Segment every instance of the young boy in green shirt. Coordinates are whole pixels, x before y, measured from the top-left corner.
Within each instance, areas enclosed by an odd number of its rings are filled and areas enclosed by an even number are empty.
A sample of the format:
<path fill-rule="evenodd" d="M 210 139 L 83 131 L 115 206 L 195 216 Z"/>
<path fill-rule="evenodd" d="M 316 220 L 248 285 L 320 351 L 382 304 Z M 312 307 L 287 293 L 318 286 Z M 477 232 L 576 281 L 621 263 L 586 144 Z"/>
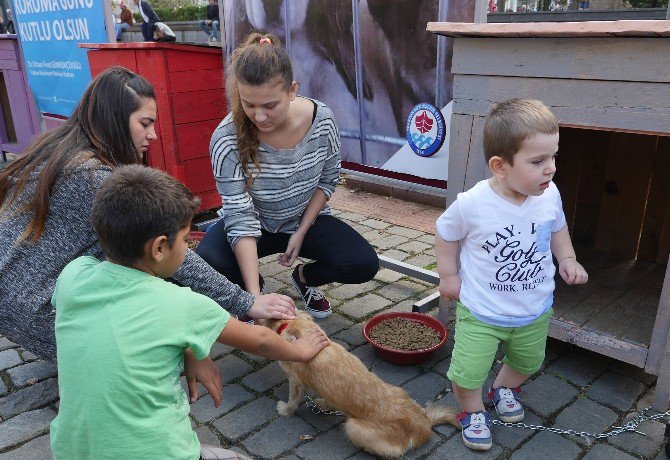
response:
<path fill-rule="evenodd" d="M 107 260 L 103 262 L 91 257 L 81 257 L 68 264 L 58 278 L 52 302 L 56 310 L 56 335 L 60 399 L 59 413 L 51 425 L 51 446 L 55 459 L 150 459 L 245 458 L 225 449 L 201 446 L 190 424 L 188 399 L 178 380 L 184 368 L 189 382 L 203 373 L 198 361 L 207 357 L 214 340 L 271 359 L 307 362 L 329 343 L 327 337 L 319 330 L 289 343 L 268 328 L 238 322 L 210 298 L 164 280 L 174 274 L 184 260 L 192 217 L 199 206 L 199 200 L 183 185 L 163 172 L 137 165 L 119 167 L 97 190 L 91 213 L 92 221 Z M 209 386 L 215 404 L 220 401 L 221 388 Z"/>

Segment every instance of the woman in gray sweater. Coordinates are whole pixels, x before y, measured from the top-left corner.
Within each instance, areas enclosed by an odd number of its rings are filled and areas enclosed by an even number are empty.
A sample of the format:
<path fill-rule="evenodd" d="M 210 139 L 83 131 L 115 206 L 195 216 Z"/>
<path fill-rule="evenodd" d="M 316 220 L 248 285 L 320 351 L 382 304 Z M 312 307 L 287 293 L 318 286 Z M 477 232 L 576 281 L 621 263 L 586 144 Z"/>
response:
<path fill-rule="evenodd" d="M 71 117 L 59 127 L 40 136 L 26 150 L 23 155 L 0 173 L 0 333 L 44 359 L 55 362 L 54 311 L 50 303 L 57 276 L 67 263 L 79 256 L 89 255 L 102 259 L 103 255 L 90 221 L 90 212 L 95 191 L 115 166 L 142 162 L 151 141 L 155 139 L 156 104 L 153 88 L 146 80 L 122 67 L 114 67 L 104 72 L 91 82 Z M 174 277 L 175 281 L 212 298 L 233 314 L 264 318 L 293 318 L 295 305 L 290 297 L 276 294 L 254 297 L 226 279 L 190 250 L 183 265 Z"/>

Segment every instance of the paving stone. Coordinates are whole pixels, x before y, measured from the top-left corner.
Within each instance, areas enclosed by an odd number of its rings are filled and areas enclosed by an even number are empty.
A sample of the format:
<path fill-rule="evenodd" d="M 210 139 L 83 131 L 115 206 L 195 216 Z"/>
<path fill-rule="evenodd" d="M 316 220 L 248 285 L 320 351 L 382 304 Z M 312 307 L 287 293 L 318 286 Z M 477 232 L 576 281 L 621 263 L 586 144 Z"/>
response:
<path fill-rule="evenodd" d="M 29 385 L 28 380 L 37 379 L 34 381 L 40 381 L 57 375 L 57 365 L 44 361 L 36 361 L 11 368 L 7 372 L 13 385 L 18 388 L 22 388 Z"/>
<path fill-rule="evenodd" d="M 42 460 L 51 459 L 52 455 L 50 447 L 50 440 L 49 435 L 44 435 L 30 441 L 16 449 L 10 451 L 0 455 L 1 460 L 29 460 L 27 459 Z"/>
<path fill-rule="evenodd" d="M 4 336 L 0 336 L 0 351 L 6 350 L 7 349 L 14 348 L 18 347 L 18 345 L 12 342 Z"/>
<path fill-rule="evenodd" d="M 546 417 L 552 414 L 562 407 L 565 406 L 577 396 L 578 392 L 574 387 L 552 375 L 548 374 L 543 374 L 532 381 L 526 384 L 522 388 L 522 397 L 525 405 L 541 416 Z"/>
<path fill-rule="evenodd" d="M 628 452 L 641 456 L 643 458 L 651 458 L 664 442 L 664 438 L 665 424 L 658 421 L 649 420 L 640 424 L 637 430 L 648 435 L 644 436 L 636 433 L 627 432 L 612 438 L 608 438 L 609 443 Z M 630 421 L 635 416 L 631 415 L 625 418 L 622 425 Z"/>
<path fill-rule="evenodd" d="M 417 241 L 410 241 L 397 246 L 398 250 L 404 251 L 412 254 L 421 253 L 429 249 L 432 249 L 432 245 Z"/>
<path fill-rule="evenodd" d="M 356 232 L 362 235 L 363 234 L 373 229 L 370 227 L 357 222 L 353 222 L 349 224 Z"/>
<path fill-rule="evenodd" d="M 377 294 L 396 302 L 409 298 L 421 298 L 421 293 L 427 290 L 425 286 L 408 280 L 402 280 L 395 283 L 387 285 L 376 291 Z"/>
<path fill-rule="evenodd" d="M 576 444 L 568 440 L 557 434 L 549 432 L 540 432 L 518 450 L 511 455 L 510 460 L 535 460 L 539 459 L 546 460 L 568 460 L 578 458 L 582 453 L 582 449 Z"/>
<path fill-rule="evenodd" d="M 260 393 L 262 393 L 277 385 L 287 378 L 285 373 L 281 368 L 278 362 L 275 361 L 259 370 L 244 377 L 241 382 L 246 386 Z"/>
<path fill-rule="evenodd" d="M 215 364 L 220 373 L 221 377 L 223 383 L 227 383 L 232 381 L 253 370 L 253 367 L 241 359 L 233 355 L 227 355 L 215 361 Z"/>
<path fill-rule="evenodd" d="M 604 432 L 618 419 L 618 415 L 614 411 L 587 398 L 578 398 L 578 399 L 563 410 L 556 419 L 553 426 L 562 429 L 570 429 L 582 432 L 597 434 Z M 583 445 L 588 446 L 594 443 L 596 439 L 583 437 L 571 436 L 571 440 Z"/>
<path fill-rule="evenodd" d="M 403 274 L 386 268 L 381 268 L 375 276 L 375 279 L 381 281 L 385 283 L 392 283 L 397 281 L 405 277 Z"/>
<path fill-rule="evenodd" d="M 336 415 L 330 415 L 319 413 L 314 411 L 303 402 L 296 410 L 295 414 L 320 432 L 326 432 L 345 422 L 346 418 L 344 416 Z M 287 401 L 288 399 L 288 390 L 287 392 L 287 396 L 280 400 Z"/>
<path fill-rule="evenodd" d="M 376 457 L 369 454 L 361 450 L 361 451 L 357 452 L 354 456 L 348 458 L 350 459 L 347 460 L 376 460 L 380 457 Z"/>
<path fill-rule="evenodd" d="M 0 424 L 0 451 L 32 439 L 42 434 L 48 429 L 49 425 L 56 415 L 51 409 L 46 408 L 22 413 Z"/>
<path fill-rule="evenodd" d="M 281 453 L 293 448 L 303 442 L 300 438 L 301 435 L 317 435 L 316 431 L 305 422 L 298 417 L 278 417 L 267 426 L 252 435 L 243 441 L 242 444 L 252 455 L 264 458 L 278 458 Z"/>
<path fill-rule="evenodd" d="M 337 299 L 346 300 L 351 299 L 359 295 L 367 292 L 372 291 L 380 287 L 380 283 L 376 281 L 372 280 L 365 283 L 357 284 L 345 284 L 338 287 L 329 291 L 328 294 L 329 296 Z"/>
<path fill-rule="evenodd" d="M 448 386 L 449 386 L 447 378 L 431 372 L 422 375 L 408 382 L 402 386 L 412 399 L 416 401 L 421 405 L 425 405 L 426 403 L 435 401 L 438 395 Z"/>
<path fill-rule="evenodd" d="M 357 319 L 361 319 L 390 305 L 390 301 L 376 294 L 366 294 L 365 296 L 354 299 L 349 302 L 342 305 L 339 309 L 340 312 Z"/>
<path fill-rule="evenodd" d="M 349 320 L 338 314 L 334 314 L 329 317 L 318 321 L 319 326 L 324 330 L 329 337 L 335 334 L 352 326 L 353 322 Z"/>
<path fill-rule="evenodd" d="M 387 362 L 388 361 L 382 361 L 373 367 L 372 371 L 385 382 L 395 386 L 399 386 L 403 383 L 408 381 L 416 377 L 421 373 L 421 369 L 415 366 L 402 366 Z"/>
<path fill-rule="evenodd" d="M 371 244 L 371 245 L 375 246 L 381 241 L 389 235 L 382 230 L 373 230 L 375 229 L 369 231 L 362 234 L 363 238 Z M 382 248 L 384 249 L 390 249 L 393 245 Z"/>
<path fill-rule="evenodd" d="M 345 434 L 343 429 L 335 429 L 317 436 L 298 448 L 295 453 L 300 457 L 307 459 L 325 458 L 324 454 L 333 459 L 343 459 L 350 456 L 359 450 L 356 446 L 351 443 Z"/>
<path fill-rule="evenodd" d="M 415 240 L 420 241 L 428 244 L 435 245 L 435 235 L 433 234 L 424 234 L 419 237 Z"/>
<path fill-rule="evenodd" d="M 421 236 L 426 235 L 422 232 L 414 229 L 398 226 L 391 226 L 386 229 L 387 232 L 409 238 L 417 238 Z"/>
<path fill-rule="evenodd" d="M 223 447 L 220 442 L 218 437 L 206 426 L 203 426 L 194 430 L 201 444 L 214 445 L 212 446 Z"/>
<path fill-rule="evenodd" d="M 384 234 L 380 239 L 373 241 L 373 245 L 380 249 L 388 249 L 396 247 L 400 244 L 407 242 L 408 240 L 407 238 L 397 235 Z"/>
<path fill-rule="evenodd" d="M 17 350 L 15 349 L 8 349 L 0 352 L 0 371 L 3 371 L 9 368 L 11 368 L 20 364 L 23 362 Z"/>
<path fill-rule="evenodd" d="M 5 395 L 8 391 L 8 389 L 3 380 L 0 377 L 0 396 L 1 396 Z"/>
<path fill-rule="evenodd" d="M 508 449 L 517 449 L 517 447 L 537 432 L 527 429 L 494 425 L 492 428 L 492 436 L 495 443 Z M 540 425 L 542 424 L 542 419 L 529 411 L 525 411 L 523 423 L 527 424 Z M 496 418 L 495 409 L 491 411 L 492 418 Z"/>
<path fill-rule="evenodd" d="M 411 256 L 411 254 L 407 252 L 393 248 L 392 248 L 382 252 L 380 255 L 398 261 L 403 261 Z"/>
<path fill-rule="evenodd" d="M 603 444 L 597 444 L 592 447 L 582 459 L 583 460 L 632 460 L 636 459 L 636 458 L 621 451 L 609 445 Z"/>
<path fill-rule="evenodd" d="M 503 454 L 502 448 L 494 444 L 490 450 L 477 452 L 472 450 L 465 446 L 460 435 L 453 437 L 433 451 L 429 458 L 440 459 L 459 459 L 457 460 L 496 459 L 501 458 Z"/>
<path fill-rule="evenodd" d="M 37 356 L 29 351 L 22 349 L 19 350 L 23 360 L 27 362 L 29 361 L 33 361 L 39 359 Z"/>
<path fill-rule="evenodd" d="M 222 401 L 220 407 L 216 408 L 211 397 L 209 396 L 198 399 L 195 403 L 191 404 L 191 416 L 200 423 L 206 423 L 228 412 L 235 407 L 244 402 L 254 399 L 254 395 L 243 388 L 239 385 L 234 384 L 232 385 L 225 385 L 223 389 Z"/>
<path fill-rule="evenodd" d="M 348 212 L 343 212 L 338 215 L 338 219 L 344 220 L 348 220 L 354 222 L 360 222 L 366 220 L 368 220 L 368 217 L 356 213 Z"/>
<path fill-rule="evenodd" d="M 23 412 L 31 410 L 48 404 L 58 399 L 59 396 L 58 391 L 57 380 L 52 378 L 27 387 L 15 392 L 10 393 L 6 396 L 0 399 L 0 417 L 5 420 Z"/>
<path fill-rule="evenodd" d="M 263 292 L 266 293 L 276 293 L 286 289 L 288 286 L 284 283 L 275 278 L 269 277 L 264 277 L 264 281 Z"/>
<path fill-rule="evenodd" d="M 429 440 L 425 443 L 417 448 L 410 449 L 403 457 L 405 459 L 415 459 L 424 458 L 444 442 L 437 434 L 433 434 Z M 427 457 L 430 458 L 430 456 Z"/>
<path fill-rule="evenodd" d="M 434 254 L 430 255 L 419 254 L 411 258 L 404 261 L 406 263 L 420 267 L 425 267 L 436 263 L 436 258 Z"/>
<path fill-rule="evenodd" d="M 227 414 L 212 424 L 227 441 L 234 442 L 255 430 L 276 416 L 278 416 L 276 408 L 278 402 L 266 397 L 261 397 Z"/>
<path fill-rule="evenodd" d="M 450 364 L 451 358 L 449 355 L 448 357 L 441 360 L 436 364 L 432 366 L 432 370 L 440 375 L 444 375 L 446 377 Z"/>
<path fill-rule="evenodd" d="M 640 396 L 644 389 L 644 385 L 640 382 L 632 378 L 612 372 L 606 372 L 593 383 L 586 393 L 588 397 L 604 404 L 620 410 L 627 410 L 631 408 L 636 399 Z"/>
<path fill-rule="evenodd" d="M 359 324 L 354 324 L 347 328 L 331 336 L 331 339 L 335 339 L 343 341 L 352 346 L 356 347 L 366 343 L 365 338 L 362 333 L 363 323 L 357 323 Z"/>
<path fill-rule="evenodd" d="M 609 369 L 617 373 L 633 378 L 642 382 L 650 386 L 655 384 L 657 377 L 653 375 L 646 373 L 643 369 L 633 365 L 619 361 L 611 360 Z"/>
<path fill-rule="evenodd" d="M 209 356 L 214 360 L 226 354 L 232 353 L 235 349 L 233 347 L 216 342 L 211 347 Z"/>
<path fill-rule="evenodd" d="M 552 364 L 548 367 L 548 371 L 559 376 L 576 385 L 582 387 L 587 385 L 604 372 L 609 364 L 609 360 L 603 359 L 594 359 L 594 355 L 587 353 L 571 353 L 567 355 L 560 357 Z"/>
<path fill-rule="evenodd" d="M 262 265 L 259 269 L 261 274 L 264 278 L 267 277 L 273 277 L 279 279 L 278 275 L 285 272 L 288 273 L 292 273 L 295 268 L 295 264 L 293 267 L 287 267 L 280 265 L 277 261 L 276 256 L 274 256 L 274 260 Z"/>
<path fill-rule="evenodd" d="M 385 229 L 391 226 L 392 225 L 386 222 L 374 219 L 367 219 L 360 222 L 362 224 L 372 228 L 376 230 L 380 230 Z"/>

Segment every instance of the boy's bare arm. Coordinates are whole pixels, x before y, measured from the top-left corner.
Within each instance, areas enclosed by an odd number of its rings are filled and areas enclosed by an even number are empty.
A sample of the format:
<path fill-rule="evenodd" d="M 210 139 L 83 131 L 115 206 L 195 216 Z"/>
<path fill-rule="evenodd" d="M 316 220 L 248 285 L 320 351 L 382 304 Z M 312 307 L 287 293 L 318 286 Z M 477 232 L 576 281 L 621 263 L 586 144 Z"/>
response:
<path fill-rule="evenodd" d="M 438 273 L 440 278 L 440 285 L 439 289 L 441 296 L 448 300 L 454 300 L 459 298 L 461 282 L 461 278 L 458 274 L 458 256 L 460 245 L 460 241 L 446 241 L 441 238 L 439 234 L 436 234 L 436 256 Z"/>
<path fill-rule="evenodd" d="M 558 261 L 559 269 L 559 273 L 567 284 L 585 284 L 588 280 L 588 275 L 582 265 L 577 262 L 576 256 L 569 234 L 567 225 L 557 232 L 552 233 L 551 242 L 551 251 Z"/>
<path fill-rule="evenodd" d="M 308 334 L 298 339 L 288 342 L 278 334 L 267 327 L 243 323 L 231 317 L 217 339 L 218 342 L 229 345 L 237 349 L 275 360 L 305 362 L 310 360 L 329 344 L 328 338 L 320 329 L 316 329 Z"/>

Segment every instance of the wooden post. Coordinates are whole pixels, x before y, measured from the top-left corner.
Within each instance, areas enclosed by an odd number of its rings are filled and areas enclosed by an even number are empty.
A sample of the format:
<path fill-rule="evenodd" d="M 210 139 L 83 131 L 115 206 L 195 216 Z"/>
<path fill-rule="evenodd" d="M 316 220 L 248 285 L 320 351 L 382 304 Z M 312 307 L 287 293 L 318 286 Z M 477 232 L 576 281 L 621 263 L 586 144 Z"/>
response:
<path fill-rule="evenodd" d="M 487 23 L 487 9 L 488 7 L 487 0 L 476 0 L 475 2 L 474 23 Z"/>

